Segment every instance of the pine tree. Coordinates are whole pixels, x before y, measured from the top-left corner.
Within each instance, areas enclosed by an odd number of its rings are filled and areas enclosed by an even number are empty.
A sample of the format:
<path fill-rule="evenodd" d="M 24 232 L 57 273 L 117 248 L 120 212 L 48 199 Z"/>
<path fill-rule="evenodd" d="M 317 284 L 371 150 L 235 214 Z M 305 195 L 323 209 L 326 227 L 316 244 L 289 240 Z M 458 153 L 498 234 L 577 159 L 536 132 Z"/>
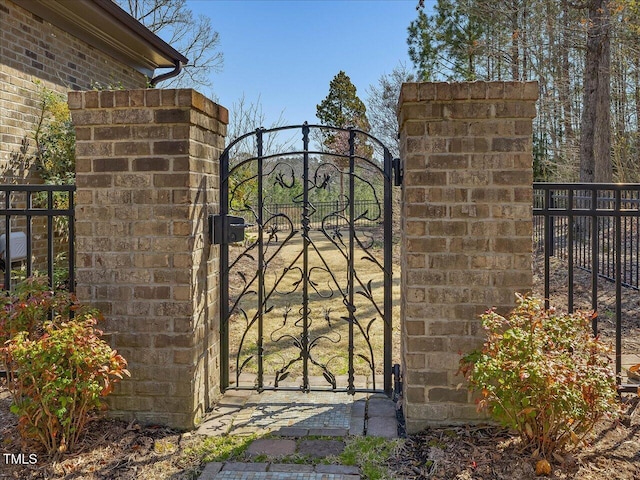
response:
<path fill-rule="evenodd" d="M 418 14 L 418 18 L 410 23 L 408 30 L 409 35 L 407 40 L 409 57 L 416 68 L 420 80 L 425 81 L 435 81 L 438 70 L 438 44 L 434 35 L 434 21 L 433 17 L 426 15 L 422 9 Z"/>
<path fill-rule="evenodd" d="M 330 82 L 328 95 L 316 108 L 316 116 L 324 125 L 339 128 L 354 127 L 365 132 L 370 132 L 370 125 L 366 115 L 366 108 L 362 100 L 358 97 L 356 88 L 344 71 L 340 71 Z M 340 170 L 345 171 L 349 166 L 350 143 L 349 138 L 349 132 L 343 131 L 325 131 L 323 135 L 322 142 L 327 151 L 342 156 L 332 158 L 333 164 Z M 354 152 L 357 156 L 366 157 L 371 157 L 373 149 L 362 136 L 357 135 L 354 144 Z M 340 174 L 340 198 L 344 198 L 344 175 Z"/>
<path fill-rule="evenodd" d="M 341 71 L 330 81 L 329 92 L 327 96 L 316 108 L 316 115 L 323 124 L 334 127 L 343 128 L 350 126 L 354 126 L 364 131 L 369 131 L 370 127 L 366 115 L 366 108 L 362 100 L 358 97 L 356 88 L 344 71 Z"/>
<path fill-rule="evenodd" d="M 422 80 L 468 80 L 474 78 L 486 80 L 538 80 L 540 88 L 534 131 L 534 152 L 539 181 L 639 181 L 640 169 L 637 161 L 640 145 L 640 52 L 637 39 L 640 28 L 640 2 L 636 0 L 438 0 L 431 13 L 420 11 L 409 27 L 408 40 L 410 57 Z M 424 8 L 424 2 L 418 2 L 419 8 Z"/>
<path fill-rule="evenodd" d="M 316 116 L 323 124 L 331 127 L 342 128 L 354 127 L 365 132 L 370 132 L 370 124 L 367 118 L 365 105 L 358 96 L 356 88 L 344 71 L 340 71 L 330 82 L 328 95 L 316 108 Z M 323 144 L 329 151 L 343 155 L 349 155 L 348 133 L 338 134 L 334 132 L 326 132 L 323 139 Z M 362 156 L 369 156 L 372 150 L 362 139 L 356 138 L 356 152 Z"/>
<path fill-rule="evenodd" d="M 479 17 L 471 2 L 457 2 L 450 0 L 439 0 L 434 8 L 435 14 L 430 17 L 421 9 L 416 20 L 411 23 L 408 28 L 408 34 L 409 56 L 416 67 L 419 75 L 423 81 L 433 81 L 441 78 L 472 81 L 478 78 L 480 70 L 478 63 L 481 59 L 485 44 L 482 40 L 488 24 Z"/>

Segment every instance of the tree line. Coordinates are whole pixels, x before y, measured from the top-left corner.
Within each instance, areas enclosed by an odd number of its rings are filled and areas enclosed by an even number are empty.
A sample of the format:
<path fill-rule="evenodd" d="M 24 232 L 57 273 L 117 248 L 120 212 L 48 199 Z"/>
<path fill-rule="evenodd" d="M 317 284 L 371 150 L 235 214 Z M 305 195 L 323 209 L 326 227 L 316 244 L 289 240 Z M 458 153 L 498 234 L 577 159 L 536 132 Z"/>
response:
<path fill-rule="evenodd" d="M 409 55 L 420 80 L 537 80 L 541 89 L 534 131 L 535 179 L 596 182 L 640 180 L 638 119 L 640 115 L 640 61 L 638 35 L 640 27 L 640 3 L 636 0 L 438 0 L 431 15 L 426 12 L 422 1 L 418 4 L 418 15 L 408 28 Z"/>
<path fill-rule="evenodd" d="M 378 137 L 397 155 L 397 133 L 396 106 L 402 81 L 538 80 L 540 89 L 533 139 L 535 179 L 548 181 L 625 182 L 640 181 L 639 143 L 640 93 L 640 0 L 436 0 L 432 11 L 426 11 L 423 0 L 417 0 L 417 14 L 407 30 L 408 55 L 414 70 L 402 64 L 370 86 L 365 106 L 345 72 L 339 72 L 330 84 L 329 95 L 317 106 L 318 119 L 334 127 L 353 125 Z M 212 72 L 220 68 L 223 59 L 218 47 L 219 40 L 208 19 L 192 16 L 184 0 L 117 0 L 119 4 L 155 32 L 167 35 L 197 61 L 185 68 L 186 76 L 176 82 L 207 85 Z M 246 105 L 242 99 L 238 106 L 248 107 L 248 111 L 233 112 L 242 124 L 259 119 L 254 105 Z M 336 135 L 320 139 L 327 149 L 346 149 L 345 139 Z M 274 125 L 284 123 L 281 118 Z"/>

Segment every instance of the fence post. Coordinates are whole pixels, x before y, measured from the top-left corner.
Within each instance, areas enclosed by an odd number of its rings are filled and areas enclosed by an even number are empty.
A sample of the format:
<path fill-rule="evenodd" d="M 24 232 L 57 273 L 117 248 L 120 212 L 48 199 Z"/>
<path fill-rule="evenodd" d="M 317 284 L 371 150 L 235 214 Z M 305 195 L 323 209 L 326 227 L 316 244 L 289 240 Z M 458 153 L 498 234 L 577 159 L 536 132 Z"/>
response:
<path fill-rule="evenodd" d="M 132 378 L 121 383 L 110 403 L 112 415 L 119 418 L 166 425 L 177 428 L 193 428 L 219 393 L 219 366 L 218 261 L 217 248 L 208 243 L 208 215 L 218 203 L 218 158 L 223 148 L 228 112 L 191 89 L 169 90 L 149 90 L 73 92 L 69 93 L 69 104 L 76 129 L 77 237 L 77 290 L 79 298 L 100 308 L 107 318 L 105 328 L 110 344 L 128 360 Z"/>
<path fill-rule="evenodd" d="M 555 255 L 555 217 L 549 215 L 550 220 L 548 224 L 549 228 L 549 237 L 550 239 L 548 256 L 551 257 Z M 551 209 L 555 208 L 555 197 L 552 190 L 550 192 L 548 209 Z"/>
<path fill-rule="evenodd" d="M 474 82 L 470 83 L 409 83 L 402 86 L 399 107 L 401 153 L 405 169 L 403 190 L 401 258 L 403 394 L 404 409 L 408 432 L 417 431 L 429 424 L 467 422 L 481 419 L 468 389 L 458 386 L 463 380 L 457 373 L 461 354 L 482 346 L 484 335 L 478 316 L 493 305 L 504 313 L 515 304 L 515 292 L 527 292 L 532 290 L 532 127 L 538 90 L 537 82 Z"/>

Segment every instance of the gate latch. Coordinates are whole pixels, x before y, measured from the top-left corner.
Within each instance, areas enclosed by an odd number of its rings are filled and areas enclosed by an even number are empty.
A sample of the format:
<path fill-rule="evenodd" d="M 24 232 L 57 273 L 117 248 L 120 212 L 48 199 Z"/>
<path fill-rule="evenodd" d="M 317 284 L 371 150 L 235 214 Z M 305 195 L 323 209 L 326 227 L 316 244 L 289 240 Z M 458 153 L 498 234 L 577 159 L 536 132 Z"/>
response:
<path fill-rule="evenodd" d="M 244 233 L 246 228 L 254 225 L 250 224 L 247 224 L 242 217 L 227 215 L 209 215 L 209 226 L 210 242 L 213 244 L 226 244 L 240 242 L 244 240 Z"/>

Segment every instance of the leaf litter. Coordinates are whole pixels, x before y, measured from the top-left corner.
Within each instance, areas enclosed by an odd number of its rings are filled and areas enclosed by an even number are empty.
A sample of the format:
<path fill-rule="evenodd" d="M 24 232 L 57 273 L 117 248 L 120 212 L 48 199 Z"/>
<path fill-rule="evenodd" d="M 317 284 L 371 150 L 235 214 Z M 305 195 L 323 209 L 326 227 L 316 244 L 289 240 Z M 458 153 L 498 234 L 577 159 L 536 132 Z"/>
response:
<path fill-rule="evenodd" d="M 531 452 L 523 451 L 520 439 L 506 429 L 493 425 L 474 425 L 433 427 L 409 436 L 397 453 L 388 463 L 394 478 L 412 480 L 526 480 L 538 478 L 600 480 L 631 480 L 640 478 L 640 398 L 630 395 L 623 401 L 623 413 L 618 420 L 602 420 L 594 431 L 589 443 L 569 452 L 561 452 L 548 459 L 552 473 L 547 476 L 536 476 L 536 466 L 541 459 L 533 456 Z"/>

